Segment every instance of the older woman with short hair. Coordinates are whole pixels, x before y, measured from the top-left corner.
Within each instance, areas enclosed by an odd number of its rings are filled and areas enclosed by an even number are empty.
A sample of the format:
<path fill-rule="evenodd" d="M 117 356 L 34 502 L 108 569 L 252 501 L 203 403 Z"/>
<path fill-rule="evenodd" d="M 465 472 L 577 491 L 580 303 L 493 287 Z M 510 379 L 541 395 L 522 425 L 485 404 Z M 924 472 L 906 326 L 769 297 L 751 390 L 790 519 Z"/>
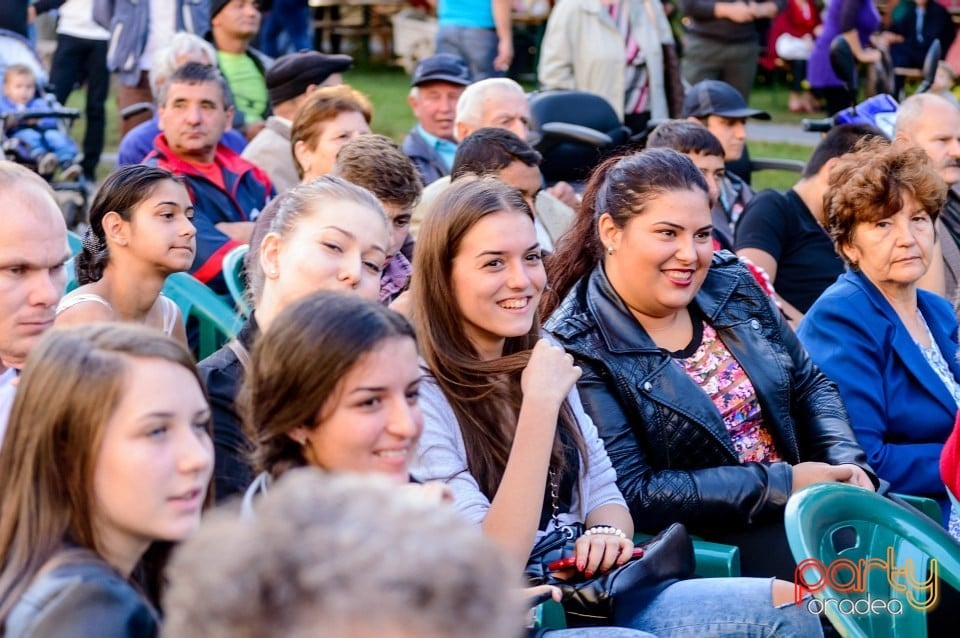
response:
<path fill-rule="evenodd" d="M 949 302 L 916 286 L 931 263 L 935 238 L 934 222 L 946 198 L 946 186 L 922 150 L 902 142 L 889 143 L 875 139 L 842 158 L 830 175 L 830 190 L 825 200 L 826 227 L 849 269 L 810 308 L 797 333 L 816 364 L 837 384 L 858 440 L 879 477 L 889 482 L 894 491 L 937 499 L 947 513 L 947 498 L 938 469 L 939 458 L 960 404 L 960 365 L 957 361 L 957 322 Z"/>
<path fill-rule="evenodd" d="M 302 182 L 307 182 L 315 178 L 332 172 L 338 152 L 342 146 L 359 135 L 372 133 L 369 126 L 372 116 L 372 105 L 364 94 L 346 85 L 319 88 L 313 92 L 298 110 L 291 129 L 291 142 L 295 165 Z"/>

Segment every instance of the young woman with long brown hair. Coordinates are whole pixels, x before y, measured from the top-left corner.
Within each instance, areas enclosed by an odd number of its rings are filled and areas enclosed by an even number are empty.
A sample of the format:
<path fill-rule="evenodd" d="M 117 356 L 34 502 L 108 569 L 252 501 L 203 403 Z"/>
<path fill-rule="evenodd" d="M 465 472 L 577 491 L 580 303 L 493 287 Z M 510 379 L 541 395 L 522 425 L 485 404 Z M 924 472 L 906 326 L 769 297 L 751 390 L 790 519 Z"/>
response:
<path fill-rule="evenodd" d="M 0 456 L 0 483 L 3 493 L 0 517 L 0 633 L 7 636 L 49 636 L 92 635 L 139 638 L 157 635 L 159 619 L 153 605 L 159 600 L 160 578 L 170 543 L 183 540 L 198 527 L 213 466 L 213 454 L 209 431 L 210 412 L 190 354 L 180 344 L 150 329 L 130 325 L 100 324 L 50 332 L 32 351 L 21 379 Z"/>
<path fill-rule="evenodd" d="M 593 423 L 584 411 L 574 385 L 581 374 L 570 355 L 541 336 L 537 308 L 547 283 L 531 211 L 518 192 L 493 179 L 469 179 L 453 184 L 435 203 L 421 228 L 415 259 L 413 287 L 415 325 L 428 373 L 420 386 L 424 428 L 413 473 L 419 479 L 443 480 L 453 489 L 455 507 L 510 553 L 518 568 L 525 564 L 536 539 L 559 526 L 581 523 L 589 530 L 576 540 L 576 566 L 589 577 L 626 561 L 632 550 L 633 522 L 615 482 L 616 477 Z M 661 637 L 681 635 L 820 635 L 819 620 L 792 603 L 792 584 L 755 579 L 700 579 L 675 582 L 656 591 L 644 590 L 618 599 L 612 625 L 649 631 Z"/>

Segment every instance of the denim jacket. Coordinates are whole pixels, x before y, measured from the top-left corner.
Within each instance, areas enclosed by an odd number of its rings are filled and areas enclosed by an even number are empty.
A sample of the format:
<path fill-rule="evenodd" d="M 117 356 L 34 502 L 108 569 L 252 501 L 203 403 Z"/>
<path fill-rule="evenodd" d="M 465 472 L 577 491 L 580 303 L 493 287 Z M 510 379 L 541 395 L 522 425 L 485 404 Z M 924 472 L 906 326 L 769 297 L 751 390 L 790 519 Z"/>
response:
<path fill-rule="evenodd" d="M 107 55 L 107 66 L 110 71 L 118 74 L 121 82 L 127 86 L 135 86 L 139 81 L 141 73 L 140 60 L 146 45 L 149 26 L 149 1 L 177 2 L 176 31 L 185 31 L 202 36 L 209 30 L 210 16 L 208 0 L 94 0 L 93 16 L 95 22 L 108 29 L 111 33 Z"/>

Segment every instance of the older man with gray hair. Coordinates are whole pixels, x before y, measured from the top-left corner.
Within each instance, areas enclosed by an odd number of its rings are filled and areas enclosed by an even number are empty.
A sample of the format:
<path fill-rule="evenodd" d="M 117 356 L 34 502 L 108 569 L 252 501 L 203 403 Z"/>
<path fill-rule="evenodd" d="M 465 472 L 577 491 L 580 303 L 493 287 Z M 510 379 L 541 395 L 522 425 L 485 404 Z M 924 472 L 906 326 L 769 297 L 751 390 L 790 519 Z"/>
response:
<path fill-rule="evenodd" d="M 481 128 L 499 128 L 509 130 L 525 142 L 530 136 L 531 113 L 523 88 L 513 80 L 506 78 L 489 78 L 469 85 L 462 93 L 458 102 L 454 124 L 454 134 L 458 143 Z M 540 191 L 535 198 L 536 213 L 565 220 L 572 220 L 579 201 L 571 186 L 565 182 L 559 182 L 549 188 Z M 446 175 L 427 186 L 411 220 L 411 235 L 416 236 L 424 215 L 435 197 L 449 185 L 451 179 Z M 566 228 L 569 224 L 554 224 L 554 228 Z M 559 239 L 559 235 L 551 237 L 552 243 Z"/>
<path fill-rule="evenodd" d="M 949 187 L 947 203 L 941 211 L 936 223 L 937 241 L 927 272 L 918 283 L 923 288 L 941 295 L 958 306 L 958 283 L 960 279 L 960 196 L 957 191 L 960 180 L 960 109 L 942 97 L 931 94 L 919 94 L 910 97 L 901 104 L 898 111 L 895 129 L 895 138 L 907 140 L 923 149 Z"/>
<path fill-rule="evenodd" d="M 168 45 L 156 52 L 149 74 L 150 87 L 154 97 L 158 96 L 165 81 L 179 67 L 189 62 L 197 62 L 210 65 L 216 65 L 216 52 L 212 45 L 199 36 L 186 32 L 179 32 L 174 35 Z M 118 149 L 117 166 L 140 163 L 154 148 L 154 140 L 160 132 L 158 115 L 154 114 L 152 118 L 135 126 L 121 139 Z M 221 140 L 227 147 L 238 154 L 242 152 L 246 145 L 246 140 L 242 134 L 232 129 L 227 129 Z"/>

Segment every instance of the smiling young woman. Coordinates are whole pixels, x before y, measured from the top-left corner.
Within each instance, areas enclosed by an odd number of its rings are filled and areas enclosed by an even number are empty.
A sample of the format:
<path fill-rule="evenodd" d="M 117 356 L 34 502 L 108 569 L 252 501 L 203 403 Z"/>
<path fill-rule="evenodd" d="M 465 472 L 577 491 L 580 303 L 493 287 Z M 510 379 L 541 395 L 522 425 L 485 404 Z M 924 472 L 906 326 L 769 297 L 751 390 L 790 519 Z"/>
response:
<path fill-rule="evenodd" d="M 587 530 L 576 540 L 576 566 L 588 577 L 623 564 L 632 553 L 633 521 L 615 481 L 616 476 L 592 421 L 583 408 L 575 385 L 582 371 L 556 343 L 541 336 L 538 308 L 547 283 L 532 213 L 519 192 L 492 178 L 464 178 L 453 183 L 435 202 L 422 227 L 416 251 L 413 284 L 414 318 L 427 371 L 420 395 L 425 424 L 413 473 L 418 479 L 443 481 L 453 490 L 455 507 L 510 554 L 519 573 L 537 540 L 558 527 L 582 523 Z M 701 579 L 676 582 L 655 591 L 644 589 L 619 595 L 610 625 L 670 636 L 681 624 L 689 631 L 705 637 L 718 634 L 760 635 L 776 626 L 783 635 L 820 635 L 818 620 L 795 605 L 773 606 L 793 586 L 786 582 L 755 579 Z M 703 603 L 734 597 L 738 604 L 721 607 Z"/>
<path fill-rule="evenodd" d="M 794 566 L 783 529 L 783 508 L 792 491 L 817 481 L 850 482 L 873 490 L 875 478 L 856 442 L 835 388 L 813 365 L 790 328 L 746 268 L 725 250 L 713 256 L 707 183 L 690 158 L 668 149 L 654 149 L 607 161 L 592 176 L 575 226 L 559 245 L 550 266 L 555 295 L 545 304 L 553 313 L 546 325 L 585 371 L 578 385 L 585 406 L 604 440 L 637 529 L 652 533 L 676 521 L 708 539 L 740 545 L 744 575 L 792 578 Z"/>

